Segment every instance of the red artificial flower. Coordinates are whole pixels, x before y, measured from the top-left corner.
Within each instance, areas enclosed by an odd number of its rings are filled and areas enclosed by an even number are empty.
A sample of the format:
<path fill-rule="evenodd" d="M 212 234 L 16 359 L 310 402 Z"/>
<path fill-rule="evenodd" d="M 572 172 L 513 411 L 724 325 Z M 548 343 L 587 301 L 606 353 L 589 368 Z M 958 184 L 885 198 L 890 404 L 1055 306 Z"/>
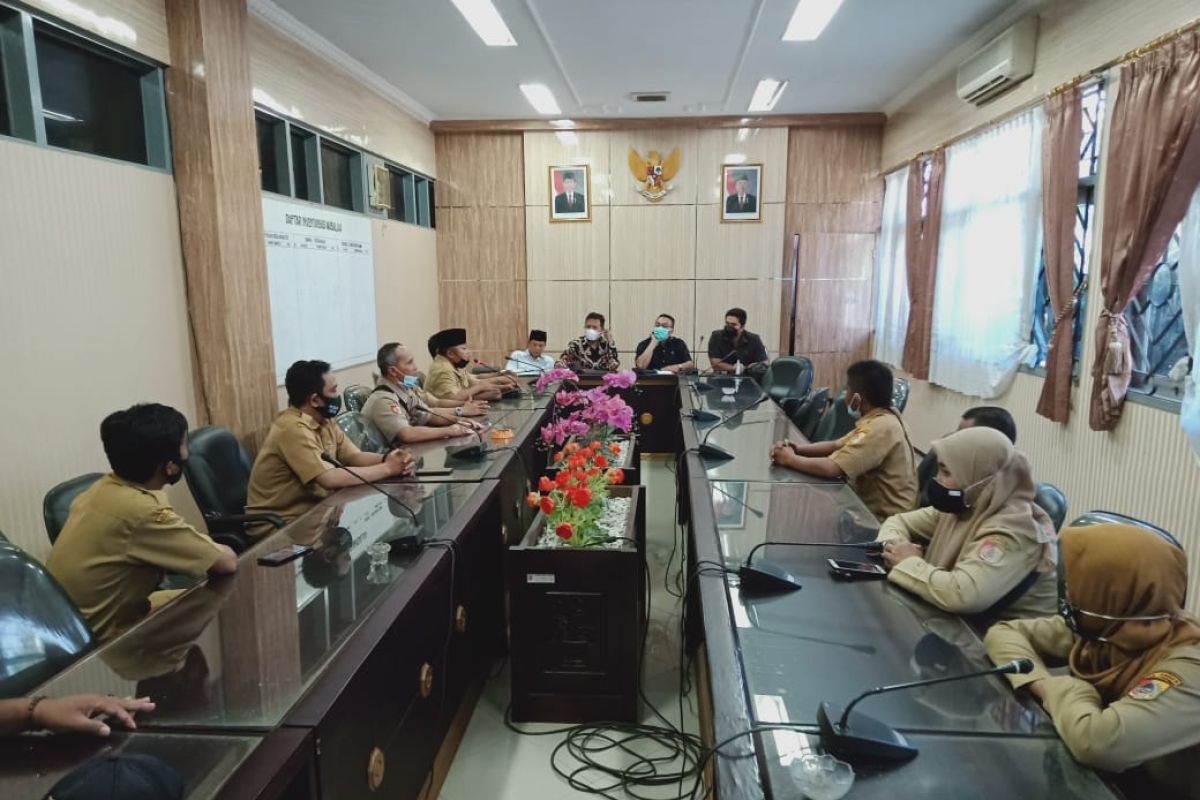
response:
<path fill-rule="evenodd" d="M 555 477 L 554 482 L 559 488 L 566 486 L 571 477 L 571 473 L 567 470 L 559 470 Z"/>
<path fill-rule="evenodd" d="M 581 448 L 576 442 L 569 442 L 564 448 L 564 452 L 568 454 L 573 454 Z"/>
<path fill-rule="evenodd" d="M 587 475 L 589 478 L 596 477 L 600 472 L 599 468 L 593 467 L 587 471 Z"/>
<path fill-rule="evenodd" d="M 570 523 L 564 522 L 558 525 L 555 529 L 555 532 L 557 536 L 564 540 L 568 540 L 572 538 L 574 533 L 573 528 Z"/>
<path fill-rule="evenodd" d="M 539 490 L 544 493 L 552 491 L 555 487 L 554 482 L 544 475 L 539 478 Z"/>
<path fill-rule="evenodd" d="M 571 501 L 576 508 L 582 509 L 588 506 L 592 499 L 591 491 L 585 487 L 579 489 L 572 493 L 571 497 Z"/>
<path fill-rule="evenodd" d="M 625 476 L 623 470 L 619 468 L 615 468 L 608 471 L 608 479 L 609 483 L 615 485 L 623 483 L 625 479 Z"/>
<path fill-rule="evenodd" d="M 593 440 L 589 445 L 593 450 L 597 450 L 601 447 L 601 443 L 599 441 Z"/>
<path fill-rule="evenodd" d="M 534 492 L 529 492 L 526 499 L 529 506 L 531 508 L 537 507 L 540 501 L 540 497 L 538 493 Z"/>
<path fill-rule="evenodd" d="M 595 463 L 599 468 L 607 468 L 609 464 L 609 460 L 604 456 L 596 456 Z"/>
<path fill-rule="evenodd" d="M 584 457 L 577 455 L 571 457 L 568 461 L 568 465 L 573 469 L 578 469 L 584 466 L 585 461 Z"/>
<path fill-rule="evenodd" d="M 619 444 L 615 442 L 613 442 L 608 445 L 608 449 L 611 454 L 615 456 L 619 455 L 621 451 Z"/>
<path fill-rule="evenodd" d="M 540 508 L 543 513 L 547 515 L 552 514 L 555 509 L 555 504 L 552 498 L 547 496 L 540 499 Z"/>
<path fill-rule="evenodd" d="M 563 451 L 558 451 L 553 454 L 553 462 L 557 463 L 561 462 L 564 457 Z"/>

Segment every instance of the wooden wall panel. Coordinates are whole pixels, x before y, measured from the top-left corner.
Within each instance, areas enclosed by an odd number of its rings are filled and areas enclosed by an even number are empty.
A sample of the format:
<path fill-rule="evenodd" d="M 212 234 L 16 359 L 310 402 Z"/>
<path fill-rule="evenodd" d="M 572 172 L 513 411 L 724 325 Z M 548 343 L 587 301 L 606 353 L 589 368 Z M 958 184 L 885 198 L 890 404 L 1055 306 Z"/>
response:
<path fill-rule="evenodd" d="M 439 209 L 446 207 L 520 207 L 524 205 L 521 165 L 523 164 L 522 141 L 520 134 L 462 134 L 436 137 L 436 154 L 439 170 L 436 203 Z M 442 218 L 439 212 L 439 225 Z"/>
<path fill-rule="evenodd" d="M 611 277 L 616 280 L 679 278 L 688 279 L 695 277 L 697 210 L 695 205 L 646 205 L 642 206 L 612 206 Z"/>
<path fill-rule="evenodd" d="M 529 280 L 606 280 L 609 276 L 610 206 L 596 206 L 592 208 L 592 219 L 590 223 L 553 223 L 548 220 L 549 211 L 547 206 L 527 206 L 525 217 L 527 272 Z"/>
<path fill-rule="evenodd" d="M 36 12 L 71 24 L 98 37 L 167 65 L 172 63 L 168 38 L 165 0 L 88 0 L 84 3 L 55 0 L 23 0 Z"/>
<path fill-rule="evenodd" d="M 781 245 L 784 240 L 786 206 L 782 203 L 769 203 L 762 206 L 763 221 L 758 223 L 733 223 L 721 224 L 719 220 L 722 207 L 718 205 L 702 205 L 697 208 L 696 243 L 696 277 L 701 279 L 744 278 L 777 278 L 782 274 Z"/>
<path fill-rule="evenodd" d="M 880 128 L 841 128 L 837 129 L 793 129 L 790 134 L 787 202 L 792 203 L 812 203 L 882 202 L 883 181 L 879 178 L 881 134 Z"/>
<path fill-rule="evenodd" d="M 747 329 L 758 334 L 762 337 L 770 355 L 775 358 L 780 352 L 778 335 L 783 293 L 788 284 L 775 279 L 769 280 L 696 280 L 696 319 L 697 349 L 706 350 L 708 337 L 724 325 L 724 313 L 731 307 L 741 307 L 747 311 Z M 705 337 L 705 344 L 700 348 L 699 341 L 701 336 Z"/>
<path fill-rule="evenodd" d="M 439 264 L 439 276 L 441 280 L 523 280 L 525 276 L 525 212 L 520 206 L 499 208 L 487 207 L 459 207 L 440 209 L 437 216 L 438 234 L 442 245 L 438 248 Z"/>
<path fill-rule="evenodd" d="M 529 327 L 543 329 L 548 333 L 547 352 L 556 357 L 563 351 L 570 340 L 582 334 L 585 314 L 594 310 L 610 317 L 609 281 L 530 281 L 527 285 Z"/>
<path fill-rule="evenodd" d="M 637 344 L 648 336 L 658 314 L 667 312 L 676 318 L 676 335 L 682 338 L 691 348 L 695 343 L 695 301 L 696 281 L 687 280 L 623 281 L 613 280 L 610 286 L 612 313 L 609 323 L 621 351 L 623 365 L 631 368 Z"/>

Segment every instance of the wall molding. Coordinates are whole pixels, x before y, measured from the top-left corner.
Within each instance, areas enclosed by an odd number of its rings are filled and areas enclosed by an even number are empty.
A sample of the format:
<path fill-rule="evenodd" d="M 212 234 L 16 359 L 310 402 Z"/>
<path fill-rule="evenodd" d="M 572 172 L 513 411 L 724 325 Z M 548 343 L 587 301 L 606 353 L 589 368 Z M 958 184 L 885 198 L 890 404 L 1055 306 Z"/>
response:
<path fill-rule="evenodd" d="M 577 132 L 626 130 L 654 128 L 779 128 L 885 127 L 887 116 L 881 113 L 860 113 L 741 116 L 650 117 L 634 118 L 589 118 L 570 121 L 572 125 L 563 125 L 544 119 L 435 120 L 430 123 L 430 129 L 436 133 L 489 133 L 572 130 Z"/>
<path fill-rule="evenodd" d="M 271 0 L 249 0 L 248 5 L 250 13 L 262 20 L 276 30 L 312 52 L 331 62 L 367 87 L 424 124 L 428 124 L 434 117 L 434 113 L 419 102 L 318 33 L 307 26 Z"/>

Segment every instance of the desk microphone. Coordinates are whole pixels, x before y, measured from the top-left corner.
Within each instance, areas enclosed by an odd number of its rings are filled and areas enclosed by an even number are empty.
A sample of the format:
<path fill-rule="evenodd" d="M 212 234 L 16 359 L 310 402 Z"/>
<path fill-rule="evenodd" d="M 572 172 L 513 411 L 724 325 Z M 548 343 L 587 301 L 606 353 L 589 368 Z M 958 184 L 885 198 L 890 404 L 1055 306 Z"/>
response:
<path fill-rule="evenodd" d="M 781 566 L 773 562 L 761 560 L 756 564 L 752 564 L 753 558 L 759 550 L 771 545 L 805 547 L 849 548 L 861 550 L 869 554 L 881 553 L 883 542 L 841 543 L 774 541 L 764 541 L 753 547 L 742 565 L 738 568 L 739 585 L 744 594 L 768 594 L 798 590 L 802 587 L 796 576 Z"/>
<path fill-rule="evenodd" d="M 835 755 L 846 760 L 867 761 L 907 761 L 916 756 L 919 751 L 904 735 L 885 723 L 863 714 L 850 715 L 854 706 L 867 697 L 889 692 L 993 675 L 1010 674 L 1027 674 L 1033 671 L 1033 662 L 1027 658 L 1019 658 L 990 669 L 956 676 L 943 677 L 873 688 L 855 697 L 843 710 L 827 702 L 822 702 L 817 711 L 822 744 Z"/>
<path fill-rule="evenodd" d="M 544 374 L 549 370 L 536 363 L 523 359 L 511 357 L 507 360 L 520 364 L 523 364 L 531 367 L 539 371 L 540 373 Z"/>
<path fill-rule="evenodd" d="M 484 459 L 489 451 L 487 443 L 480 432 L 474 426 L 464 425 L 472 435 L 478 438 L 478 444 L 458 445 L 446 446 L 445 451 L 448 459 L 453 458 L 463 461 Z M 460 425 L 464 424 L 464 419 L 452 417 L 429 410 L 428 413 L 443 419 L 448 420 Z"/>
<path fill-rule="evenodd" d="M 472 358 L 471 361 L 478 367 L 482 368 L 487 373 L 500 373 L 499 369 L 482 361 L 477 358 Z"/>
<path fill-rule="evenodd" d="M 713 432 L 726 425 L 736 417 L 764 402 L 769 396 L 763 392 L 760 397 L 750 404 L 727 415 L 709 429 L 698 446 L 697 451 L 702 458 L 713 460 L 732 460 L 735 456 L 727 450 L 716 445 L 711 445 L 706 442 Z"/>
<path fill-rule="evenodd" d="M 388 498 L 389 502 L 389 511 L 396 516 L 394 505 L 400 507 L 408 514 L 418 531 L 421 527 L 421 523 L 413 510 L 404 503 L 381 488 L 375 483 L 364 478 L 361 474 L 350 468 L 330 454 L 322 451 L 321 459 L 327 463 L 350 474 L 362 483 Z"/>

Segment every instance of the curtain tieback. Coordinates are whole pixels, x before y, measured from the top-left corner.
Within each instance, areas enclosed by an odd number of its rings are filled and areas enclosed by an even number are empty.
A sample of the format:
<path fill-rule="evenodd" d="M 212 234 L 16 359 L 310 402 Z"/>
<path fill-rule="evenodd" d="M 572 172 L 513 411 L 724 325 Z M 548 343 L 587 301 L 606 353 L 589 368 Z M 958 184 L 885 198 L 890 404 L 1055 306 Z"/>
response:
<path fill-rule="evenodd" d="M 1055 319 L 1055 329 L 1074 311 L 1087 288 L 1088 282 L 1086 276 L 1077 286 L 1068 300 L 1058 312 Z"/>
<path fill-rule="evenodd" d="M 1110 375 L 1124 375 L 1126 361 L 1128 357 L 1125 343 L 1127 339 L 1127 325 L 1123 314 L 1105 308 L 1100 311 L 1101 320 L 1107 325 L 1106 348 L 1104 363 L 1104 373 Z"/>

